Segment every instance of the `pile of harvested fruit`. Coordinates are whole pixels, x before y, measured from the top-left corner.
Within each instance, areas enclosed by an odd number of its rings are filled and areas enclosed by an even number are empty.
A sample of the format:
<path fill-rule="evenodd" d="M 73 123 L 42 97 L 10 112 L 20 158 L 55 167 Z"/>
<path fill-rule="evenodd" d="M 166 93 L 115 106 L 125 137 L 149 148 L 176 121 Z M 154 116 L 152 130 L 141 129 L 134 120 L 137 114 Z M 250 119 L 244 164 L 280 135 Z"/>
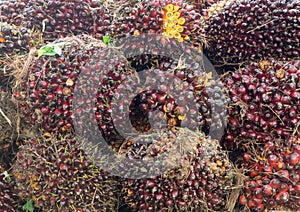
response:
<path fill-rule="evenodd" d="M 300 2 L 296 0 L 119 0 L 1 0 L 0 5 L 0 211 L 175 211 L 300 211 Z"/>

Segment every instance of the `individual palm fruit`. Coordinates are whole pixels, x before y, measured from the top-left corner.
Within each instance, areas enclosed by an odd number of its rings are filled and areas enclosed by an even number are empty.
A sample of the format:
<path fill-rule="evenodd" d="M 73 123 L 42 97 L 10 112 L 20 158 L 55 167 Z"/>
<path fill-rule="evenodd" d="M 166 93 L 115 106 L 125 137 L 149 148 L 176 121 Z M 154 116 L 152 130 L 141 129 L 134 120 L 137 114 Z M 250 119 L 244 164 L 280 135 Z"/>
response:
<path fill-rule="evenodd" d="M 127 62 L 121 59 L 121 54 L 116 50 L 106 47 L 106 45 L 100 41 L 86 36 L 82 37 L 74 37 L 58 40 L 41 48 L 38 52 L 41 56 L 31 61 L 28 73 L 25 77 L 21 87 L 16 93 L 19 98 L 22 110 L 25 116 L 30 116 L 30 122 L 39 126 L 49 132 L 67 132 L 73 130 L 73 121 L 72 123 L 74 109 L 73 100 L 74 89 L 76 85 L 77 80 L 82 72 L 95 75 L 86 85 L 87 89 L 91 89 L 92 82 L 97 89 L 100 83 L 100 77 L 104 76 L 110 82 L 106 87 L 108 90 L 120 81 L 129 70 Z M 76 111 L 78 116 L 83 114 L 85 108 L 79 106 L 88 101 L 94 101 L 97 95 L 90 97 L 82 96 L 78 103 Z M 55 47 L 58 52 L 54 52 Z"/>
<path fill-rule="evenodd" d="M 228 90 L 228 94 L 230 98 L 230 102 L 228 106 L 228 121 L 227 130 L 223 138 L 223 144 L 228 147 L 234 147 L 246 145 L 251 140 L 260 142 L 265 141 L 269 141 L 276 138 L 286 139 L 293 134 L 299 134 L 300 106 L 300 95 L 299 91 L 300 85 L 300 61 L 286 61 L 282 62 L 272 59 L 269 60 L 264 60 L 258 63 L 252 62 L 247 66 L 236 71 L 228 73 L 223 76 L 223 81 Z"/>
<path fill-rule="evenodd" d="M 227 65 L 233 65 L 237 66 L 242 63 L 252 60 L 258 61 L 272 57 L 279 59 L 290 58 L 300 58 L 300 41 L 299 43 L 300 32 L 299 28 L 300 24 L 300 5 L 299 1 L 277 0 L 272 1 L 262 0 L 244 0 L 242 1 L 233 1 L 228 4 L 218 13 L 210 18 L 207 22 L 205 28 L 209 48 L 204 51 L 213 64 L 220 66 Z"/>
<path fill-rule="evenodd" d="M 20 209 L 20 207 L 18 207 L 18 198 L 17 194 L 14 189 L 14 182 L 7 170 L 2 167 L 0 163 L 0 210 L 4 212 L 12 212 L 19 211 Z"/>
<path fill-rule="evenodd" d="M 300 142 L 299 138 L 293 137 L 288 140 L 273 140 L 266 142 L 264 146 L 256 148 L 255 151 L 249 151 L 244 154 L 243 159 L 243 166 L 245 169 L 247 178 L 244 185 L 243 192 L 240 196 L 239 199 L 240 204 L 254 211 L 277 210 L 285 209 L 284 211 L 292 210 L 297 212 L 300 208 L 299 192 L 300 194 Z"/>
<path fill-rule="evenodd" d="M 17 155 L 17 158 L 12 170 L 14 178 L 16 179 L 16 187 L 19 195 L 23 200 L 32 199 L 35 207 L 45 211 L 116 211 L 118 202 L 117 182 L 105 172 L 95 165 L 92 160 L 82 148 L 74 136 L 70 134 L 63 137 L 59 135 L 55 136 L 46 133 L 43 137 L 29 140 L 20 149 Z"/>
<path fill-rule="evenodd" d="M 172 138 L 154 141 L 151 145 L 144 149 L 142 145 L 138 145 L 134 142 L 127 150 L 125 149 L 122 153 L 134 158 L 138 158 L 156 157 L 155 151 L 159 154 L 165 152 L 169 153 L 164 162 L 173 164 L 174 168 L 170 169 L 159 175 L 137 179 L 124 179 L 123 188 L 124 201 L 129 204 L 133 211 L 198 211 L 213 210 L 222 211 L 226 210 L 226 198 L 228 197 L 230 188 L 233 184 L 233 168 L 228 159 L 225 152 L 223 152 L 217 141 L 207 138 L 203 134 L 184 129 L 179 129 L 177 136 Z M 144 167 L 145 170 L 152 167 Z M 181 158 L 178 156 L 182 153 Z"/>
<path fill-rule="evenodd" d="M 29 52 L 31 36 L 31 31 L 24 27 L 18 27 L 14 25 L 9 24 L 5 22 L 1 22 L 0 25 L 0 57 L 2 61 L 6 55 L 19 54 L 23 54 Z"/>
<path fill-rule="evenodd" d="M 51 40 L 52 41 L 57 38 L 64 37 L 72 35 L 85 34 L 95 35 L 97 31 L 97 36 L 100 37 L 105 34 L 105 29 L 100 28 L 111 21 L 108 12 L 100 1 L 92 1 L 88 0 L 82 1 L 75 0 L 65 1 L 57 1 L 51 0 L 47 1 L 39 0 L 30 0 L 26 2 L 21 2 L 16 0 L 14 1 L 6 1 L 0 5 L 0 8 L 2 19 L 16 25 L 38 30 L 43 33 L 43 37 L 47 40 Z"/>

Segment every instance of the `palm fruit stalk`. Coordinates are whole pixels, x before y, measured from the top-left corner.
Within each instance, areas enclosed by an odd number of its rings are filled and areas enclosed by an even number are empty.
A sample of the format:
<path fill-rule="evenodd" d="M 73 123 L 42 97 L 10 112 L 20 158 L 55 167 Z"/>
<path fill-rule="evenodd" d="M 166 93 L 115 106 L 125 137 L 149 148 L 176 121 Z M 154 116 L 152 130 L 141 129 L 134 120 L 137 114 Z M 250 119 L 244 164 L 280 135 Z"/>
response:
<path fill-rule="evenodd" d="M 19 200 L 16 192 L 14 189 L 15 183 L 13 179 L 10 175 L 10 173 L 0 164 L 0 210 L 4 212 L 12 212 L 19 211 L 20 209 L 19 205 L 18 207 Z"/>
<path fill-rule="evenodd" d="M 62 39 L 41 48 L 38 52 L 40 55 L 32 60 L 30 64 L 28 74 L 25 76 L 20 88 L 16 90 L 15 95 L 18 98 L 24 115 L 29 118 L 28 122 L 35 124 L 49 132 L 67 132 L 73 130 L 73 95 L 77 80 L 82 71 L 86 73 L 95 74 L 94 80 L 97 88 L 100 82 L 99 76 L 105 76 L 110 83 L 107 88 L 108 89 L 118 83 L 121 78 L 124 78 L 129 69 L 127 63 L 119 55 L 121 54 L 114 50 L 106 48 L 105 44 L 90 37 L 82 36 L 84 37 L 74 37 Z M 78 101 L 79 106 L 87 101 L 93 101 L 96 97 L 83 97 Z M 76 114 L 84 113 L 84 108 L 77 108 Z M 61 54 L 54 51 L 54 47 L 61 50 Z M 92 63 L 94 66 L 94 70 L 89 70 Z M 89 82 L 87 86 L 91 86 L 93 82 Z M 102 58 L 105 62 L 105 68 L 103 61 L 99 59 Z M 98 74 L 102 70 L 103 74 Z"/>
<path fill-rule="evenodd" d="M 165 151 L 170 154 L 165 158 L 165 163 L 172 163 L 174 167 L 159 175 L 146 178 L 134 179 L 124 179 L 123 188 L 124 201 L 131 207 L 132 211 L 196 211 L 215 210 L 219 211 L 226 210 L 226 198 L 228 198 L 230 192 L 230 188 L 233 184 L 233 168 L 226 155 L 222 150 L 217 141 L 207 138 L 203 134 L 180 128 L 176 137 L 161 137 L 157 140 L 147 147 L 134 143 L 121 151 L 121 154 L 125 154 L 133 158 L 141 158 L 154 157 Z M 175 144 L 179 139 L 180 143 Z M 182 153 L 182 158 L 178 157 Z"/>
<path fill-rule="evenodd" d="M 243 166 L 246 171 L 247 178 L 245 182 L 245 186 L 242 193 L 239 198 L 240 205 L 244 206 L 246 211 L 250 210 L 257 211 L 273 210 L 288 211 L 288 210 L 297 211 L 300 209 L 300 201 L 299 197 L 300 191 L 300 140 L 296 137 L 291 137 L 290 139 L 286 140 L 275 139 L 267 142 L 262 146 L 252 150 L 247 151 L 243 156 Z"/>
<path fill-rule="evenodd" d="M 299 135 L 300 106 L 300 94 L 299 90 L 300 86 L 300 62 L 295 60 L 285 61 L 279 61 L 271 59 L 269 60 L 264 60 L 258 63 L 252 62 L 249 65 L 234 72 L 226 73 L 223 77 L 223 81 L 228 90 L 228 95 L 230 99 L 228 107 L 227 129 L 222 141 L 225 146 L 232 148 L 247 146 L 252 140 L 257 143 L 270 141 L 277 138 L 286 139 L 295 133 Z"/>
<path fill-rule="evenodd" d="M 12 24 L 25 27 L 31 29 L 33 28 L 43 34 L 43 37 L 47 40 L 53 41 L 57 38 L 73 35 L 84 34 L 82 33 L 93 35 L 100 37 L 105 34 L 105 29 L 101 28 L 111 21 L 107 10 L 100 1 L 92 1 L 88 0 L 84 1 L 73 0 L 69 1 L 55 1 L 51 0 L 47 1 L 39 0 L 30 0 L 26 2 L 12 1 L 6 1 L 0 5 L 1 16 L 3 20 L 5 20 Z M 102 29 L 99 35 L 99 29 Z"/>
<path fill-rule="evenodd" d="M 118 202 L 117 183 L 115 179 L 111 177 L 105 172 L 98 167 L 82 148 L 74 136 L 70 134 L 66 136 L 57 135 L 55 136 L 45 132 L 44 136 L 26 141 L 26 144 L 21 147 L 17 155 L 17 158 L 12 170 L 13 175 L 16 180 L 16 188 L 20 197 L 25 200 L 29 199 L 33 200 L 34 207 L 46 211 L 116 211 Z"/>
<path fill-rule="evenodd" d="M 299 28 L 300 24 L 300 3 L 297 1 L 287 1 L 273 0 L 275 1 L 259 0 L 252 1 L 246 0 L 241 1 L 233 1 L 226 5 L 222 10 L 211 17 L 206 23 L 205 30 L 209 46 L 204 52 L 215 65 L 220 66 L 226 66 L 226 65 L 238 67 L 238 65 L 246 62 L 263 60 L 272 57 L 278 59 L 296 59 L 300 57 L 299 43 L 300 32 Z"/>

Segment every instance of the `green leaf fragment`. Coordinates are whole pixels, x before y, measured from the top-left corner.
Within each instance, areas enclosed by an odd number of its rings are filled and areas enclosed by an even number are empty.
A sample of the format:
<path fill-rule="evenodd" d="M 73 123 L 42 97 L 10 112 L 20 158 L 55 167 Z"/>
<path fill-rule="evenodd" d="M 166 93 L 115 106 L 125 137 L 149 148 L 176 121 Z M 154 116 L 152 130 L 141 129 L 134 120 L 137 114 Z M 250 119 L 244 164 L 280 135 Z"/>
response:
<path fill-rule="evenodd" d="M 60 55 L 62 54 L 62 50 L 61 46 L 65 45 L 63 44 L 65 43 L 57 43 L 55 44 L 48 44 L 42 47 L 38 50 L 38 57 L 45 56 L 43 55 L 49 56 Z"/>
<path fill-rule="evenodd" d="M 145 173 L 149 171 L 145 168 L 143 167 L 142 167 L 141 169 L 142 170 L 140 171 Z"/>
<path fill-rule="evenodd" d="M 4 178 L 5 180 L 6 178 L 9 183 L 11 180 L 10 174 L 6 171 L 3 172 Z"/>
<path fill-rule="evenodd" d="M 295 78 L 296 77 L 292 76 L 292 80 L 291 78 L 293 84 L 296 84 Z"/>
<path fill-rule="evenodd" d="M 57 55 L 61 55 L 62 53 L 62 48 L 60 46 L 56 45 L 54 45 L 54 51 Z"/>
<path fill-rule="evenodd" d="M 104 43 L 107 44 L 111 44 L 111 40 L 109 36 L 108 35 L 104 35 L 106 36 L 102 36 L 104 37 L 102 38 Z"/>
<path fill-rule="evenodd" d="M 28 200 L 25 205 L 24 204 L 22 208 L 23 210 L 24 211 L 29 212 L 33 212 L 34 211 L 34 207 L 33 202 L 32 200 Z"/>

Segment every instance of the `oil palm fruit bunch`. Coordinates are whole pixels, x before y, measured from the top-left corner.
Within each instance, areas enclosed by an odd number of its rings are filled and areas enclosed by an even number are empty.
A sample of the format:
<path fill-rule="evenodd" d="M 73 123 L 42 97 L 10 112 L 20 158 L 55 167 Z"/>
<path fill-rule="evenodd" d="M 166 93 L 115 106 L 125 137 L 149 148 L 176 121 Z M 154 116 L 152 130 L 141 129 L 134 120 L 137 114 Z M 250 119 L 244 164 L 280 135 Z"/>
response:
<path fill-rule="evenodd" d="M 143 150 L 143 148 L 133 145 L 122 153 L 144 158 L 148 156 L 153 157 L 153 150 L 160 150 L 164 149 L 169 153 L 169 157 L 165 158 L 165 162 L 173 163 L 174 167 L 159 175 L 146 178 L 136 179 L 125 179 L 123 185 L 124 203 L 128 203 L 133 211 L 184 211 L 215 210 L 219 211 L 225 209 L 226 199 L 229 194 L 229 189 L 233 184 L 233 175 L 232 166 L 227 158 L 226 153 L 222 151 L 217 141 L 206 137 L 200 133 L 181 128 L 178 131 L 177 137 L 166 139 L 163 143 L 164 145 L 159 148 L 155 144 L 160 144 L 162 140 Z M 183 157 L 177 161 L 176 159 L 181 152 Z M 174 144 L 174 138 L 176 143 L 180 140 L 180 144 Z M 168 145 L 171 141 L 172 145 Z M 138 149 L 144 151 L 136 151 Z"/>
<path fill-rule="evenodd" d="M 300 83 L 300 62 L 292 60 L 283 62 L 272 59 L 260 61 L 259 63 L 252 62 L 247 66 L 235 72 L 226 73 L 223 77 L 223 81 L 228 90 L 228 95 L 230 98 L 230 102 L 228 106 L 228 121 L 227 130 L 223 138 L 223 144 L 228 147 L 240 147 L 245 145 L 251 140 L 260 142 L 264 142 L 279 138 L 286 139 L 294 133 L 299 133 L 300 106 L 300 95 L 299 91 Z"/>
<path fill-rule="evenodd" d="M 103 26 L 109 22 L 108 12 L 100 1 L 92 1 L 88 0 L 82 1 L 75 0 L 65 1 L 57 1 L 51 0 L 47 1 L 39 0 L 30 0 L 26 2 L 23 2 L 17 1 L 6 1 L 1 4 L 0 8 L 2 15 L 2 19 L 10 22 L 13 24 L 25 27 L 31 29 L 33 28 L 40 31 L 45 39 L 52 41 L 57 38 L 85 33 L 88 34 L 93 35 Z M 105 34 L 105 30 L 101 30 L 101 34 Z M 101 36 L 98 32 L 97 36 Z"/>
<path fill-rule="evenodd" d="M 106 88 L 108 83 L 106 80 L 101 84 L 105 86 L 101 90 L 97 99 L 97 104 L 101 105 L 96 113 L 97 120 L 99 124 L 105 131 L 106 137 L 117 133 L 118 128 L 123 134 L 127 132 L 132 132 L 132 127 L 141 132 L 148 131 L 156 127 L 161 128 L 171 128 L 175 126 L 184 126 L 193 129 L 199 129 L 208 134 L 210 131 L 211 127 L 215 129 L 221 126 L 215 125 L 220 117 L 212 117 L 212 111 L 216 112 L 224 102 L 222 94 L 222 88 L 217 85 L 209 85 L 209 73 L 206 73 L 198 63 L 182 65 L 178 60 L 166 57 L 141 55 L 138 61 L 134 60 L 136 63 L 131 62 L 131 67 L 135 69 L 137 74 L 127 75 L 126 79 L 115 87 Z M 129 120 L 126 118 L 129 111 Z M 163 126 L 157 126 L 163 122 Z M 127 125 L 130 121 L 132 125 Z M 222 117 L 221 112 L 218 115 Z M 150 56 L 151 60 L 147 60 Z"/>
<path fill-rule="evenodd" d="M 226 95 L 222 95 L 223 90 L 222 83 L 219 83 L 213 75 L 209 63 L 197 49 L 186 45 L 175 40 L 166 40 L 164 36 L 153 36 L 144 34 L 139 36 L 127 38 L 123 43 L 122 50 L 132 66 L 144 80 L 141 84 L 172 94 L 177 104 L 187 106 L 195 105 L 195 108 L 185 108 L 185 111 L 190 111 L 190 116 L 193 112 L 194 120 L 191 126 L 200 125 L 203 127 L 218 123 L 211 119 L 212 111 L 219 111 L 215 113 L 221 116 L 225 116 L 220 109 L 226 100 Z M 207 132 L 209 127 L 200 130 Z M 214 129 L 221 126 L 213 126 Z M 219 119 L 216 115 L 214 118 Z M 157 82 L 153 79 L 158 79 Z M 159 86 L 156 85 L 159 81 Z"/>
<path fill-rule="evenodd" d="M 118 200 L 117 192 L 116 194 L 117 185 L 116 181 L 98 167 L 82 148 L 74 136 L 70 134 L 66 136 L 52 135 L 46 133 L 42 137 L 28 140 L 20 149 L 17 155 L 17 158 L 12 170 L 13 175 L 16 180 L 16 187 L 18 191 L 18 195 L 23 199 L 30 199 L 34 202 L 34 207 L 41 209 L 43 211 L 116 211 Z"/>
<path fill-rule="evenodd" d="M 126 133 L 132 132 L 133 128 L 140 132 L 145 132 L 154 127 L 149 124 L 149 117 L 154 111 L 158 111 L 166 117 L 165 122 L 173 120 L 172 125 L 176 125 L 176 114 L 172 114 L 172 108 L 174 105 L 174 100 L 160 89 L 155 90 L 150 86 L 148 81 L 151 77 L 146 77 L 143 81 L 144 86 L 140 87 L 139 81 L 142 80 L 136 74 L 130 75 L 126 75 L 126 77 L 110 86 L 109 86 L 111 79 L 108 78 L 103 80 L 98 93 L 96 107 L 97 107 L 96 114 L 96 118 L 104 136 L 109 140 L 115 140 L 117 136 L 122 140 L 126 139 Z M 167 111 L 167 104 L 169 104 L 170 109 Z M 121 138 L 119 133 L 124 134 L 123 138 Z M 138 92 L 138 90 L 142 90 L 143 92 Z M 126 118 L 129 113 L 129 119 Z M 147 74 L 151 74 L 150 70 Z M 152 117 L 150 118 L 152 119 L 158 116 Z M 128 125 L 129 121 L 132 125 Z M 171 126 L 167 124 L 168 127 L 172 127 Z"/>
<path fill-rule="evenodd" d="M 237 65 L 252 60 L 258 61 L 272 57 L 281 59 L 286 58 L 300 58 L 299 44 L 300 30 L 299 31 L 300 21 L 300 5 L 299 1 L 289 1 L 271 0 L 273 1 L 259 0 L 252 1 L 246 0 L 242 1 L 233 1 L 228 4 L 218 13 L 210 18 L 205 27 L 206 34 L 209 45 L 205 52 L 208 57 L 214 64 L 219 66 L 226 65 Z"/>
<path fill-rule="evenodd" d="M 300 208 L 300 202 L 299 198 L 300 188 L 300 140 L 296 137 L 292 137 L 289 139 L 284 141 L 279 139 L 268 141 L 263 146 L 255 148 L 255 151 L 248 151 L 243 156 L 243 167 L 247 170 L 246 173 L 247 177 L 243 191 L 239 198 L 239 203 L 254 211 L 277 210 L 285 209 L 286 210 L 298 211 Z"/>
<path fill-rule="evenodd" d="M 15 92 L 15 96 L 20 100 L 20 105 L 25 116 L 30 116 L 29 122 L 33 124 L 38 124 L 38 126 L 49 132 L 67 132 L 73 129 L 72 117 L 73 119 L 73 99 L 74 89 L 80 74 L 83 72 L 87 75 L 94 74 L 93 82 L 89 82 L 84 86 L 92 87 L 92 83 L 96 88 L 100 85 L 94 83 L 101 83 L 99 76 L 105 76 L 108 81 L 107 90 L 119 81 L 125 75 L 128 70 L 126 62 L 119 57 L 120 53 L 108 48 L 100 41 L 87 36 L 81 37 L 71 37 L 58 40 L 54 43 L 50 43 L 43 47 L 38 52 L 39 56 L 32 61 L 27 75 L 24 80 L 20 89 Z M 92 96 L 88 97 L 83 95 L 81 99 L 77 101 L 79 108 L 76 108 L 77 115 L 80 116 L 84 114 L 84 107 L 79 107 L 86 102 L 94 100 Z M 105 67 L 103 62 L 105 60 Z"/>
<path fill-rule="evenodd" d="M 0 210 L 4 212 L 14 212 L 19 210 L 17 209 L 21 209 L 17 206 L 18 201 L 18 197 L 16 192 L 14 189 L 14 182 L 13 180 L 7 171 L 7 170 L 2 167 L 0 163 Z"/>
<path fill-rule="evenodd" d="M 199 37 L 203 37 L 202 23 L 200 21 L 200 14 L 195 11 L 195 6 L 182 1 L 160 1 L 162 0 L 149 1 L 145 0 L 138 3 L 133 7 L 125 6 L 121 14 L 120 13 L 116 19 L 114 19 L 110 27 L 112 37 L 117 38 L 132 35 L 137 35 L 145 33 L 156 34 L 164 34 L 168 38 L 172 39 L 173 38 L 179 42 L 183 42 L 185 40 L 189 40 L 196 43 L 199 42 Z"/>
<path fill-rule="evenodd" d="M 1 22 L 0 25 L 0 56 L 3 60 L 5 56 L 6 55 L 19 54 L 23 54 L 29 52 L 31 36 L 31 31 L 24 27 L 18 27 L 14 25 L 9 24 L 5 22 Z"/>

